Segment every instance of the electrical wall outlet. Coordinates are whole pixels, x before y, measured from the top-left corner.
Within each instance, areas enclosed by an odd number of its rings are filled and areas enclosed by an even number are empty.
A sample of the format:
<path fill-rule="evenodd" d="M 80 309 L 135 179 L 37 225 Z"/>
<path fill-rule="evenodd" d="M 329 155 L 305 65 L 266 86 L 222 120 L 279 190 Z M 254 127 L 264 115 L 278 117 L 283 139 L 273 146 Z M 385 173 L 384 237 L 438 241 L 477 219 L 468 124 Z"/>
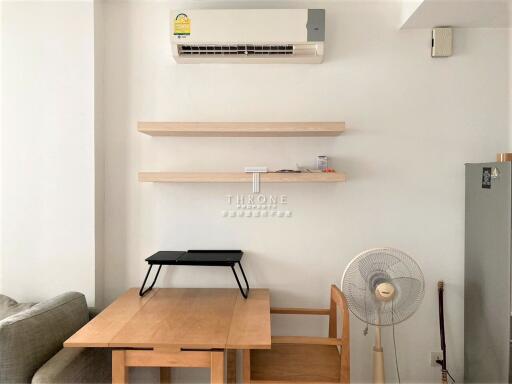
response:
<path fill-rule="evenodd" d="M 432 367 L 440 367 L 440 366 L 437 362 L 437 360 L 441 360 L 443 359 L 443 355 L 442 351 L 437 351 L 433 352 L 430 352 L 430 363 Z"/>

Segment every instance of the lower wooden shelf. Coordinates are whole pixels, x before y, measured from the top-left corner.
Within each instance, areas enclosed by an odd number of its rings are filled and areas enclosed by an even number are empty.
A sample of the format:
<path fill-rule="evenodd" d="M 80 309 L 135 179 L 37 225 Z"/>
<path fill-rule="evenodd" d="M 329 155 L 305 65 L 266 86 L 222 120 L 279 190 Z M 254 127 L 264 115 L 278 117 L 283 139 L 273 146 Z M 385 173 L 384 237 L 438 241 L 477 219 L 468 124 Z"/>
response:
<path fill-rule="evenodd" d="M 247 183 L 252 182 L 252 174 L 247 173 L 227 172 L 139 172 L 138 178 L 140 182 L 180 183 Z M 266 183 L 328 183 L 345 182 L 346 176 L 342 173 L 336 172 L 334 173 L 264 173 L 260 174 L 260 181 Z"/>

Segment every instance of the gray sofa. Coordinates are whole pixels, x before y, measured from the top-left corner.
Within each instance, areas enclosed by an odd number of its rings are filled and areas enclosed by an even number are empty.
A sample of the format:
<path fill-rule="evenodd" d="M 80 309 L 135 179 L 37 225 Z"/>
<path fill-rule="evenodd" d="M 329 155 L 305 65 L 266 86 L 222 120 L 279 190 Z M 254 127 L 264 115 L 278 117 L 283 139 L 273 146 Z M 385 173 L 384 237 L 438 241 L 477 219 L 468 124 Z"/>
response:
<path fill-rule="evenodd" d="M 104 383 L 111 382 L 111 368 L 110 351 L 105 349 L 63 348 L 63 342 L 89 321 L 90 315 L 84 295 L 76 292 L 69 292 L 37 304 L 20 304 L 6 296 L 0 294 L 0 383 Z"/>

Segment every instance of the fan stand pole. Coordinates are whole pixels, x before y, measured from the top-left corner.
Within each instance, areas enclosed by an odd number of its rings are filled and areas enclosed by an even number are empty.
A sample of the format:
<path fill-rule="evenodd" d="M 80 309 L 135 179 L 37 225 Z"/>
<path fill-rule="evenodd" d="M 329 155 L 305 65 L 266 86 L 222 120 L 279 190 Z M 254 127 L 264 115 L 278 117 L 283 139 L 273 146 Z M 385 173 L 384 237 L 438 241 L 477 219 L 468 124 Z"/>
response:
<path fill-rule="evenodd" d="M 380 325 L 376 325 L 375 330 L 375 344 L 373 348 L 373 379 L 374 383 L 379 384 L 384 384 L 384 357 L 383 350 L 381 342 L 381 329 Z"/>

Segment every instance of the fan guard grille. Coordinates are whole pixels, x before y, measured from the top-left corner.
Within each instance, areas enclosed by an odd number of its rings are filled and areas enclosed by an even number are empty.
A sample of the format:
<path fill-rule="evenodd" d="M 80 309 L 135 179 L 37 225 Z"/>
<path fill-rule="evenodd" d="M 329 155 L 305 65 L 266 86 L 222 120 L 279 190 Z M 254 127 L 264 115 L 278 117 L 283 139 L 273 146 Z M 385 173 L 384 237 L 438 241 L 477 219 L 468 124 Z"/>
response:
<path fill-rule="evenodd" d="M 389 248 L 378 248 L 363 252 L 354 258 L 349 264 L 345 270 L 342 281 L 342 289 L 347 299 L 348 305 L 353 314 L 367 324 L 386 326 L 399 323 L 412 316 L 421 303 L 424 295 L 424 277 L 417 263 L 409 256 L 400 250 Z M 395 289 L 395 294 L 392 300 L 385 302 L 377 300 L 374 292 L 377 285 L 384 282 L 391 283 Z"/>

